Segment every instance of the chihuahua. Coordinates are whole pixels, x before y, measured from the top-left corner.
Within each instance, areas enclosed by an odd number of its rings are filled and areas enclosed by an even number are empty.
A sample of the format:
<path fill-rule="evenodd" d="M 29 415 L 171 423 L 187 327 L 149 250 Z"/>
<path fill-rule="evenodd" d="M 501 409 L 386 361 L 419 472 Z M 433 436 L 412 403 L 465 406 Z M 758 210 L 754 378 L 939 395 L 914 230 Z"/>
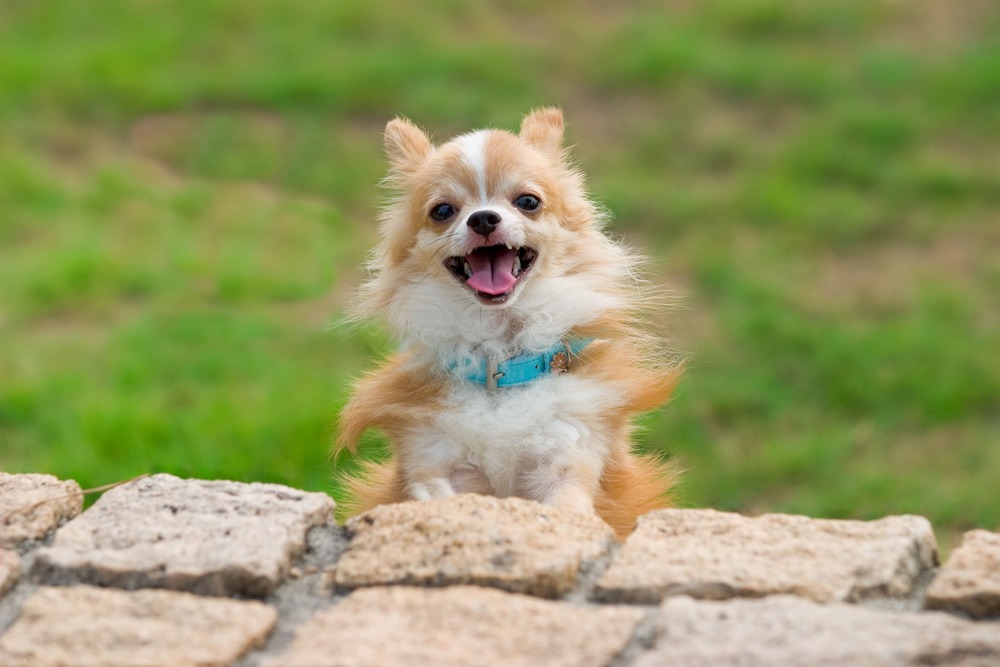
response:
<path fill-rule="evenodd" d="M 358 317 L 381 317 L 400 342 L 399 351 L 359 381 L 342 413 L 336 450 L 353 449 L 366 429 L 378 428 L 390 439 L 393 456 L 387 461 L 366 463 L 361 475 L 347 480 L 350 513 L 385 503 L 441 498 L 462 492 L 521 497 L 601 517 L 623 538 L 641 514 L 668 505 L 673 469 L 656 457 L 633 453 L 630 438 L 634 416 L 664 404 L 680 376 L 680 365 L 658 352 L 658 341 L 644 330 L 637 315 L 647 290 L 636 276 L 637 258 L 603 232 L 609 216 L 588 197 L 581 172 L 573 166 L 563 145 L 564 125 L 561 110 L 543 107 L 524 117 L 518 134 L 495 129 L 471 132 L 436 147 L 421 129 L 401 117 L 388 122 L 384 137 L 389 169 L 386 183 L 394 195 L 381 213 L 378 245 L 370 261 L 371 278 L 361 287 Z"/>

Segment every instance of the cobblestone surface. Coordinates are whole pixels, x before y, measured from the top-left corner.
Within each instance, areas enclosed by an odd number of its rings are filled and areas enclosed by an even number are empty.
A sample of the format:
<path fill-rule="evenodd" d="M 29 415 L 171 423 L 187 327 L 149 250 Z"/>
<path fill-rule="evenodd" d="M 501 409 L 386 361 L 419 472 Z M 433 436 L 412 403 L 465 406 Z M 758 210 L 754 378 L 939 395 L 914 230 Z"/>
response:
<path fill-rule="evenodd" d="M 651 667 L 709 665 L 716 667 L 772 667 L 776 665 L 875 667 L 900 667 L 908 665 L 961 665 L 967 667 L 994 667 L 1000 663 L 1000 624 L 974 623 L 941 613 L 915 613 L 881 610 L 846 604 L 817 604 L 800 598 L 777 596 L 757 600 L 699 601 L 683 595 L 663 602 L 657 622 L 655 647 L 637 660 L 634 667 Z"/>
<path fill-rule="evenodd" d="M 525 665 L 581 667 L 606 665 L 625 649 L 636 626 L 645 614 L 644 610 L 615 606 L 585 607 L 475 587 L 454 587 L 442 590 L 405 587 L 363 589 L 355 592 L 330 610 L 318 614 L 302 626 L 289 650 L 265 665 L 269 667 L 307 667 L 322 664 L 344 666 L 378 665 L 382 667 L 429 665 L 465 667 L 469 665 Z"/>
<path fill-rule="evenodd" d="M 13 548 L 28 540 L 40 540 L 62 523 L 80 513 L 83 501 L 80 486 L 74 481 L 63 481 L 51 475 L 37 474 L 14 475 L 0 472 L 0 547 Z"/>
<path fill-rule="evenodd" d="M 470 494 L 427 503 L 412 502 L 378 507 L 348 522 L 351 544 L 337 565 L 335 582 L 340 588 L 390 584 L 431 585 L 477 584 L 548 597 L 556 597 L 570 591 L 576 584 L 581 567 L 595 560 L 609 550 L 614 538 L 611 529 L 598 518 L 548 507 L 517 498 L 502 499 Z"/>
<path fill-rule="evenodd" d="M 7 592 L 16 582 L 19 577 L 21 568 L 20 563 L 20 558 L 15 552 L 0 548 L 0 596 Z"/>
<path fill-rule="evenodd" d="M 961 545 L 952 555 L 948 562 L 927 591 L 927 604 L 929 608 L 963 612 L 975 617 L 1000 617 L 1000 534 L 976 529 L 965 534 Z"/>
<path fill-rule="evenodd" d="M 0 476 L 1 527 L 11 546 L 0 548 L 0 666 L 211 665 L 270 667 L 289 665 L 602 665 L 606 667 L 804 665 L 816 666 L 1000 665 L 1000 534 L 973 530 L 939 572 L 933 533 L 925 518 L 906 516 L 868 522 L 820 520 L 772 514 L 754 518 L 707 510 L 668 510 L 648 514 L 623 546 L 616 546 L 611 530 L 599 520 L 517 499 L 471 496 L 379 507 L 341 527 L 333 524 L 330 497 L 272 485 L 180 479 L 160 474 L 109 491 L 83 514 L 61 525 L 79 509 L 78 486 L 45 475 Z"/>
<path fill-rule="evenodd" d="M 302 552 L 309 529 L 332 521 L 334 503 L 326 494 L 308 493 L 277 485 L 179 479 L 168 475 L 157 475 L 108 491 L 91 509 L 59 530 L 51 547 L 40 550 L 32 574 L 46 582 L 62 584 L 80 582 L 125 588 L 158 587 L 215 595 L 238 594 L 258 596 L 271 593 L 287 573 L 293 559 Z"/>
<path fill-rule="evenodd" d="M 99 667 L 155 667 L 167 665 L 228 665 L 251 647 L 264 641 L 276 621 L 274 609 L 260 602 L 210 598 L 171 591 L 151 590 L 128 592 L 80 586 L 69 588 L 42 588 L 24 603 L 19 620 L 0 639 L 0 665 L 7 667 L 46 667 L 50 666 Z"/>
<path fill-rule="evenodd" d="M 752 518 L 710 510 L 662 510 L 642 517 L 637 528 L 597 584 L 596 595 L 600 600 L 654 603 L 669 595 L 684 594 L 703 599 L 719 599 L 789 593 L 820 601 L 854 601 L 870 598 L 905 598 L 912 595 L 917 581 L 929 574 L 936 561 L 936 542 L 930 524 L 923 517 L 909 516 L 888 517 L 874 522 L 821 520 L 800 516 L 770 514 Z"/>

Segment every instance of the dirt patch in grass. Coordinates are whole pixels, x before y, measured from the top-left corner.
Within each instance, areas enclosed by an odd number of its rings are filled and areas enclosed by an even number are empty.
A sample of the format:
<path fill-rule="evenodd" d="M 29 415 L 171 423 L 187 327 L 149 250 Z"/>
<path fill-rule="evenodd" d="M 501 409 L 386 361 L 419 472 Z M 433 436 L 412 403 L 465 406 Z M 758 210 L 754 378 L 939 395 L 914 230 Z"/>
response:
<path fill-rule="evenodd" d="M 891 0 L 887 3 L 894 9 L 894 19 L 882 34 L 886 43 L 917 48 L 922 53 L 940 54 L 958 50 L 988 34 L 996 25 L 998 4 L 993 0 Z"/>
<path fill-rule="evenodd" d="M 290 142 L 290 129 L 284 119 L 278 114 L 257 110 L 222 114 L 216 112 L 186 111 L 151 115 L 140 118 L 129 127 L 127 137 L 128 149 L 141 156 L 176 164 L 179 149 L 198 140 L 223 115 L 237 119 L 241 127 L 263 144 L 270 146 L 281 146 Z"/>
<path fill-rule="evenodd" d="M 339 279 L 329 293 L 317 298 L 298 301 L 270 304 L 266 309 L 269 314 L 284 322 L 295 322 L 312 331 L 322 331 L 335 329 L 340 325 L 339 314 L 347 308 L 354 293 L 357 282 L 352 283 L 353 277 Z"/>
<path fill-rule="evenodd" d="M 669 348 L 687 358 L 697 357 L 700 351 L 710 347 L 722 338 L 722 330 L 714 311 L 698 294 L 692 276 L 677 272 L 648 275 L 651 284 L 663 294 L 660 304 L 648 314 L 650 328 L 666 337 Z"/>
<path fill-rule="evenodd" d="M 970 231 L 954 231 L 926 244 L 898 244 L 878 247 L 866 252 L 847 255 L 830 255 L 821 259 L 816 269 L 816 279 L 804 287 L 806 298 L 812 303 L 820 303 L 833 310 L 868 310 L 881 311 L 902 309 L 911 305 L 919 287 L 929 283 L 948 285 L 967 293 L 981 292 L 986 288 L 982 283 L 982 271 L 1000 240 L 997 233 Z"/>
<path fill-rule="evenodd" d="M 30 337 L 33 344 L 43 346 L 71 341 L 76 345 L 88 347 L 101 346 L 105 344 L 113 330 L 139 313 L 139 308 L 129 303 L 103 309 L 99 314 L 91 310 L 82 312 L 62 311 L 23 322 L 19 335 Z"/>
<path fill-rule="evenodd" d="M 619 151 L 630 145 L 630 140 L 638 132 L 665 122 L 669 112 L 669 105 L 658 98 L 626 91 L 615 95 L 581 89 L 576 89 L 570 94 L 562 97 L 565 120 L 568 126 L 568 136 L 571 143 L 582 148 L 581 153 L 594 153 L 608 150 Z"/>

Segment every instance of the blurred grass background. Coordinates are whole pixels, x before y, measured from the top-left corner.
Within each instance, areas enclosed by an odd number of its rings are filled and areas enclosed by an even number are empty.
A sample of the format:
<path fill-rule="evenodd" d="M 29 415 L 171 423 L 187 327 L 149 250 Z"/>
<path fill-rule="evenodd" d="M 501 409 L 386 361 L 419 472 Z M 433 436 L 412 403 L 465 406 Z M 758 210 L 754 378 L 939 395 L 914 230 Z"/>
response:
<path fill-rule="evenodd" d="M 595 196 L 616 214 L 615 231 L 650 254 L 655 282 L 668 286 L 685 307 L 661 315 L 674 344 L 692 361 L 676 400 L 645 420 L 641 446 L 674 456 L 687 471 L 681 492 L 688 505 L 864 518 L 909 511 L 930 516 L 946 544 L 962 529 L 1000 524 L 1000 10 L 992 0 L 725 0 L 650 2 L 348 3 L 242 0 L 83 0 L 50 3 L 10 0 L 0 3 L 0 469 L 42 471 L 96 485 L 148 472 L 277 482 L 335 493 L 327 447 L 349 381 L 390 347 L 381 333 L 331 327 L 359 280 L 363 255 L 374 242 L 383 124 L 396 113 L 412 117 L 442 139 L 478 126 L 514 127 L 531 106 L 561 104 Z"/>

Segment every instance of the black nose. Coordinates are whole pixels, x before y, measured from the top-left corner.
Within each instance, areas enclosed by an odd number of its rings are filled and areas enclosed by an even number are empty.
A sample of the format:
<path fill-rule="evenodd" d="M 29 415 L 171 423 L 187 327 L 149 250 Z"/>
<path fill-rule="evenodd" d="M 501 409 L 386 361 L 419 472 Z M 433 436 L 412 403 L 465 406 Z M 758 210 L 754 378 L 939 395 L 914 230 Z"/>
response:
<path fill-rule="evenodd" d="M 488 210 L 477 211 L 470 215 L 467 224 L 473 231 L 485 238 L 489 236 L 500 223 L 501 218 L 496 212 Z"/>

